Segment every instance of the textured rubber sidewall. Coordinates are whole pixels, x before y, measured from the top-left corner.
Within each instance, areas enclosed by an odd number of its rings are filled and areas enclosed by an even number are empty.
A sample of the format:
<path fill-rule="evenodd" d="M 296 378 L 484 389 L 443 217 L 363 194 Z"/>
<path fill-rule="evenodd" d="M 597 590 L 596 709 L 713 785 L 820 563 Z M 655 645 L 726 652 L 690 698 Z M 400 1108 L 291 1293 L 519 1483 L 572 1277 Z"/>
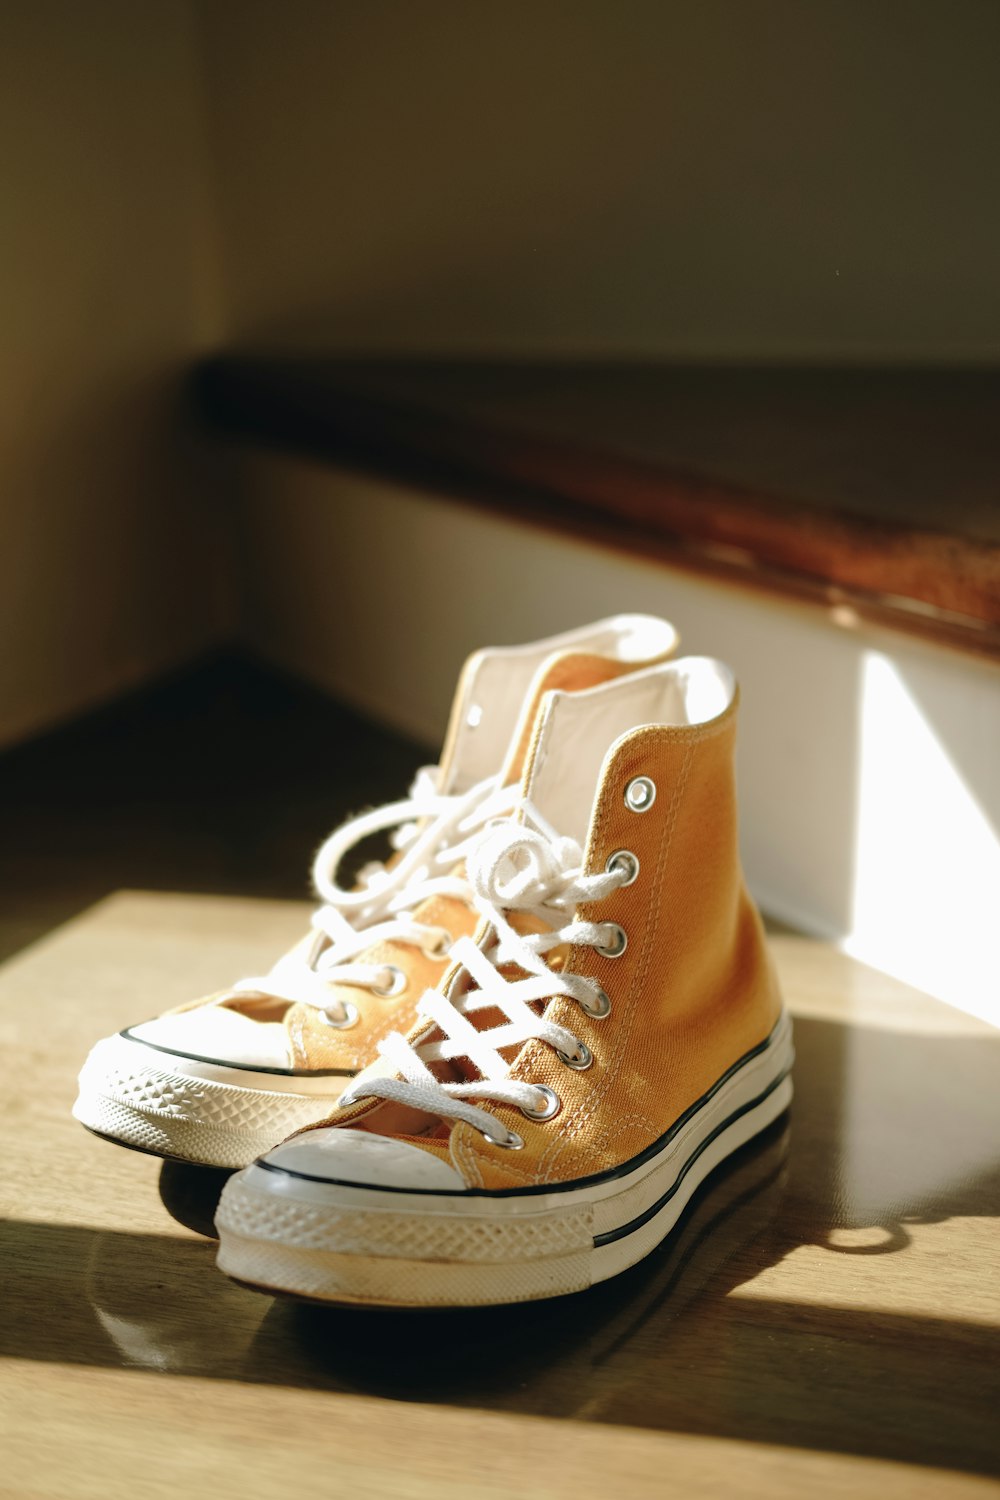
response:
<path fill-rule="evenodd" d="M 302 1127 L 325 1120 L 335 1109 L 342 1089 L 340 1082 L 327 1093 L 305 1093 L 250 1088 L 184 1072 L 184 1058 L 167 1056 L 138 1042 L 125 1041 L 121 1036 L 107 1038 L 94 1047 L 79 1076 L 79 1094 L 72 1115 L 89 1129 L 124 1146 L 166 1158 L 199 1165 L 234 1169 L 244 1167 Z"/>
<path fill-rule="evenodd" d="M 349 1195 L 325 1203 L 299 1199 L 276 1184 L 264 1184 L 260 1167 L 231 1179 L 223 1192 L 216 1220 L 220 1241 L 218 1267 L 236 1279 L 269 1291 L 334 1302 L 401 1307 L 483 1306 L 571 1294 L 622 1272 L 649 1254 L 670 1234 L 701 1184 L 730 1156 L 777 1120 L 791 1102 L 791 1038 L 787 1026 L 764 1066 L 759 1096 L 718 1123 L 712 1110 L 706 1110 L 698 1128 L 688 1133 L 687 1156 L 673 1162 L 665 1152 L 662 1170 L 663 1202 L 621 1237 L 592 1234 L 593 1224 L 580 1222 L 581 1202 L 549 1203 L 523 1216 L 490 1214 L 489 1198 L 466 1199 L 461 1214 L 422 1212 L 418 1200 L 400 1202 L 399 1211 L 350 1205 Z M 631 1183 L 613 1200 L 623 1225 L 630 1222 Z M 423 1241 L 421 1254 L 409 1253 Z"/>

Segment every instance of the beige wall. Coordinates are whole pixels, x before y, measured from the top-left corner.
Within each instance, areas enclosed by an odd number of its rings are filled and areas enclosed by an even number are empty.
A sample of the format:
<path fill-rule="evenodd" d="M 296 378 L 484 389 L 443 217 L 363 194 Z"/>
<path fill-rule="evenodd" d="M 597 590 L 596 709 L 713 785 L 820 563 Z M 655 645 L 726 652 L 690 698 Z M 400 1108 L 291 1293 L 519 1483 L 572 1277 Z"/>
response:
<path fill-rule="evenodd" d="M 986 359 L 1000 354 L 1000 207 L 995 168 L 1000 129 L 1000 6 L 992 0 L 428 0 L 363 0 L 202 0 L 231 333 L 244 341 L 337 347 L 795 358 Z"/>
<path fill-rule="evenodd" d="M 180 380 L 199 352 L 219 340 L 342 348 L 694 356 L 988 358 L 1000 354 L 1000 232 L 993 160 L 1000 133 L 1000 5 L 978 0 L 554 0 L 349 0 L 34 0 L 0 9 L 0 745 L 61 719 L 219 640 L 230 626 L 222 532 L 179 401 Z"/>
<path fill-rule="evenodd" d="M 0 744 L 48 725 L 197 650 L 217 633 L 221 620 L 217 564 L 195 464 L 178 403 L 178 378 L 214 331 L 216 292 L 196 31 L 189 5 L 171 0 L 34 0 L 0 9 Z"/>

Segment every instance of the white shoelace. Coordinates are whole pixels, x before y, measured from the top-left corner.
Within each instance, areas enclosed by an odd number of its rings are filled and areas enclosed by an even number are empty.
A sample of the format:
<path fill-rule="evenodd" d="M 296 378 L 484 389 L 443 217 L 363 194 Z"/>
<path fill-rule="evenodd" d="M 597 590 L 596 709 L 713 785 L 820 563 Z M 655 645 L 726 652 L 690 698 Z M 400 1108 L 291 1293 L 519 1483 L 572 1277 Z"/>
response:
<path fill-rule="evenodd" d="M 442 896 L 472 902 L 472 887 L 455 871 L 486 821 L 509 812 L 517 797 L 517 787 L 499 787 L 497 777 L 487 778 L 462 795 L 437 792 L 438 767 L 421 768 L 407 798 L 355 817 L 334 832 L 319 849 L 312 871 L 315 889 L 323 904 L 311 917 L 316 939 L 306 954 L 299 948 L 281 958 L 266 975 L 242 980 L 226 995 L 254 995 L 310 1005 L 325 1012 L 332 1025 L 348 1025 L 357 1017 L 356 1007 L 338 1004 L 329 991 L 332 984 L 364 987 L 382 995 L 399 994 L 405 986 L 405 975 L 393 966 L 355 961 L 370 947 L 385 942 L 411 944 L 432 955 L 444 957 L 453 942 L 448 931 L 419 922 L 413 912 L 427 897 Z M 337 872 L 346 853 L 366 836 L 394 828 L 391 843 L 400 856 L 391 865 L 371 864 L 361 871 L 359 889 L 347 891 L 337 885 Z"/>
<path fill-rule="evenodd" d="M 483 831 L 466 857 L 474 907 L 492 926 L 482 949 L 470 937 L 458 940 L 451 951 L 475 986 L 470 988 L 463 974 L 455 977 L 449 998 L 437 990 L 427 990 L 419 1003 L 417 1015 L 436 1024 L 442 1039 L 410 1044 L 398 1031 L 379 1044 L 379 1053 L 400 1077 L 375 1078 L 354 1084 L 341 1098 L 342 1105 L 373 1097 L 395 1101 L 437 1116 L 469 1123 L 497 1145 L 518 1146 L 522 1140 L 486 1110 L 465 1101 L 472 1097 L 515 1105 L 528 1116 L 545 1118 L 559 1106 L 553 1093 L 539 1085 L 512 1080 L 501 1050 L 538 1038 L 553 1047 L 570 1066 L 586 1067 L 591 1059 L 587 1048 L 571 1031 L 537 1014 L 531 1003 L 567 995 L 592 1017 L 606 1015 L 610 1002 L 594 980 L 549 969 L 544 955 L 563 944 L 601 948 L 621 938 L 614 924 L 577 921 L 574 910 L 581 903 L 601 900 L 632 878 L 624 867 L 588 876 L 583 873 L 583 853 L 575 840 L 558 836 L 528 803 L 520 809 L 525 822 L 507 820 Z M 481 1076 L 469 1082 L 438 1082 L 429 1064 L 467 1058 Z M 550 929 L 538 935 L 517 933 L 505 913 L 526 912 Z M 480 1032 L 470 1019 L 478 1011 L 496 1008 L 507 1018 L 503 1023 Z M 526 977 L 507 980 L 499 968 L 514 964 Z"/>

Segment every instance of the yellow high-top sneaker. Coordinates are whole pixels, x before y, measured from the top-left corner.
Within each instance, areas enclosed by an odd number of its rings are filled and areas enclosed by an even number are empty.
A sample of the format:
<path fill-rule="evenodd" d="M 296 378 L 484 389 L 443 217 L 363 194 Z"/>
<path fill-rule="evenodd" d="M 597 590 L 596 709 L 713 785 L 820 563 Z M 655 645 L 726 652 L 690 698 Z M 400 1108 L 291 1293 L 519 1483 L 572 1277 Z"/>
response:
<path fill-rule="evenodd" d="M 220 1269 L 249 1284 L 338 1302 L 435 1306 L 503 1303 L 573 1292 L 616 1274 L 646 1255 L 672 1228 L 693 1192 L 718 1163 L 781 1115 L 791 1099 L 792 1042 L 756 909 L 747 892 L 739 863 L 733 759 L 738 691 L 728 668 L 708 658 L 687 658 L 577 693 L 547 692 L 540 705 L 514 813 L 484 829 L 467 853 L 467 871 L 480 926 L 454 945 L 452 966 L 441 987 L 423 995 L 413 1031 L 382 1038 L 379 1059 L 356 1080 L 327 1124 L 302 1131 L 228 1182 L 217 1217 Z"/>
<path fill-rule="evenodd" d="M 574 692 L 670 656 L 677 642 L 673 626 L 649 616 L 621 616 L 526 646 L 483 650 L 469 659 L 459 681 L 441 765 L 420 771 L 408 798 L 354 819 L 331 836 L 316 857 L 313 880 L 321 903 L 308 934 L 267 973 L 120 1032 L 97 1043 L 81 1071 L 74 1116 L 89 1128 L 124 1145 L 209 1166 L 240 1167 L 302 1125 L 324 1118 L 387 1033 L 411 1026 L 420 994 L 443 977 L 454 940 L 472 932 L 478 919 L 462 864 L 470 839 L 485 823 L 514 806 L 521 761 L 541 694 L 557 686 Z M 337 870 L 348 849 L 374 831 L 394 829 L 395 855 L 385 864 L 368 868 L 354 891 L 340 888 Z"/>

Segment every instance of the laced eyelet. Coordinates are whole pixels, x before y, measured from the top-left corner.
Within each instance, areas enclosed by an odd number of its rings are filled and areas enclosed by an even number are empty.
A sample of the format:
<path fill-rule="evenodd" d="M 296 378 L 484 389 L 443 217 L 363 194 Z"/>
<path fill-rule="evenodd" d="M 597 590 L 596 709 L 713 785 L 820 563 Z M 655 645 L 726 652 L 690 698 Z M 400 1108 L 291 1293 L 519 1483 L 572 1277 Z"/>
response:
<path fill-rule="evenodd" d="M 638 857 L 631 851 L 624 849 L 619 849 L 608 857 L 605 868 L 607 873 L 622 872 L 625 877 L 622 882 L 622 887 L 630 885 L 637 879 L 640 868 Z"/>
<path fill-rule="evenodd" d="M 432 959 L 446 959 L 449 955 L 454 942 L 452 935 L 447 929 L 441 928 L 433 941 L 425 945 L 422 950 L 426 957 Z"/>
<path fill-rule="evenodd" d="M 656 797 L 656 785 L 650 778 L 643 776 L 638 776 L 629 781 L 625 789 L 624 798 L 627 807 L 632 811 L 638 813 L 644 813 L 652 807 Z"/>
<path fill-rule="evenodd" d="M 593 1002 L 579 1001 L 581 1008 L 590 1019 L 603 1020 L 611 1013 L 612 1003 L 605 990 L 599 986 L 594 986 L 593 992 L 594 996 Z"/>
<path fill-rule="evenodd" d="M 327 1025 L 334 1029 L 346 1029 L 356 1024 L 359 1018 L 358 1008 L 350 1002 L 345 1002 L 343 1008 L 344 1013 L 341 1019 L 335 1018 L 324 1010 L 319 1012 L 321 1020 Z"/>
<path fill-rule="evenodd" d="M 564 1065 L 576 1071 L 583 1071 L 589 1068 L 594 1060 L 591 1050 L 582 1042 L 578 1042 L 576 1053 L 568 1053 L 557 1050 L 556 1055 Z"/>
<path fill-rule="evenodd" d="M 381 998 L 391 998 L 402 994 L 406 989 L 408 982 L 407 976 L 398 966 L 389 964 L 382 966 L 382 972 L 389 976 L 388 982 L 380 986 L 373 984 L 369 986 L 372 993 Z"/>
<path fill-rule="evenodd" d="M 518 1150 L 523 1148 L 525 1143 L 522 1137 L 513 1131 L 509 1131 L 504 1139 L 491 1136 L 488 1132 L 482 1131 L 483 1137 L 488 1143 L 505 1149 Z"/>
<path fill-rule="evenodd" d="M 534 1120 L 548 1120 L 558 1113 L 561 1106 L 561 1101 L 556 1093 L 550 1088 L 544 1085 L 532 1085 L 536 1092 L 544 1097 L 544 1104 L 542 1108 L 537 1110 L 524 1105 L 520 1106 L 521 1112 L 525 1117 Z"/>
<path fill-rule="evenodd" d="M 619 924 L 612 923 L 605 924 L 609 932 L 609 941 L 605 944 L 595 945 L 595 950 L 604 957 L 612 959 L 620 957 L 626 949 L 628 940 L 625 931 Z"/>

